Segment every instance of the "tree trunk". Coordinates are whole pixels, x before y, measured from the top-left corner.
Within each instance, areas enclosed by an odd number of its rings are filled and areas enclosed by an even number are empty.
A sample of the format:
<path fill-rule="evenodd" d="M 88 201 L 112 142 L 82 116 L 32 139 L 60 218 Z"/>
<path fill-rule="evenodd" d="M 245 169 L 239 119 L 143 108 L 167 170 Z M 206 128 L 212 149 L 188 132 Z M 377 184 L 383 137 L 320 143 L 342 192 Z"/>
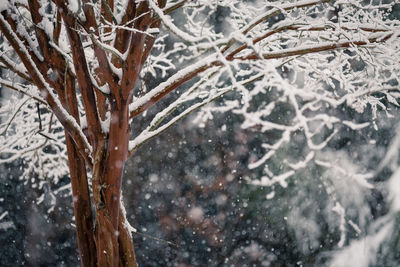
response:
<path fill-rule="evenodd" d="M 137 267 L 137 264 L 135 256 L 134 248 L 130 231 L 128 227 L 129 224 L 125 216 L 125 212 L 121 211 L 124 210 L 123 204 L 121 203 L 119 215 L 119 223 L 118 227 L 119 233 L 119 238 L 120 266 L 131 267 Z"/>
<path fill-rule="evenodd" d="M 96 246 L 93 234 L 94 233 L 92 207 L 92 203 L 89 188 L 85 161 L 79 152 L 72 138 L 68 133 L 66 129 L 65 132 L 69 169 L 71 183 L 76 229 L 78 248 L 82 266 L 97 266 Z M 73 77 L 70 73 L 66 73 L 64 89 L 60 86 L 59 90 L 61 91 L 65 90 L 65 93 L 59 93 L 62 104 L 79 123 L 79 114 L 77 101 L 75 91 L 75 86 Z"/>
<path fill-rule="evenodd" d="M 66 132 L 66 142 L 68 154 L 68 158 L 72 191 L 77 238 L 78 248 L 82 266 L 96 266 L 96 247 L 93 236 L 93 219 L 91 207 L 91 203 L 89 190 L 85 166 L 84 160 L 83 159 L 76 150 L 71 137 L 70 138 Z"/>
<path fill-rule="evenodd" d="M 119 101 L 113 101 L 111 105 L 111 116 L 110 127 L 108 135 L 98 141 L 93 168 L 93 176 L 92 180 L 93 198 L 96 210 L 95 237 L 98 266 L 137 266 L 135 258 L 133 245 L 129 229 L 125 226 L 127 225 L 125 215 L 121 212 L 121 185 L 124 166 L 127 158 L 128 150 L 129 133 L 128 118 L 128 106 L 127 101 L 121 100 Z"/>

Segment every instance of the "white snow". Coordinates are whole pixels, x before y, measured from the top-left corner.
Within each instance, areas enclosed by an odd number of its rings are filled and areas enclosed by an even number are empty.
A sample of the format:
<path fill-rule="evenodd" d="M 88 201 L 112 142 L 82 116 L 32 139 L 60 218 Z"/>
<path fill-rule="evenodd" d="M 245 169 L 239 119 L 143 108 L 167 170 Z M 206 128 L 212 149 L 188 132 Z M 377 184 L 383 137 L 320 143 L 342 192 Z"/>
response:
<path fill-rule="evenodd" d="M 9 5 L 9 2 L 7 1 L 0 1 L 0 12 L 4 11 L 5 9 L 6 11 Z"/>
<path fill-rule="evenodd" d="M 76 14 L 79 10 L 80 5 L 79 0 L 68 0 L 68 8 L 72 13 Z"/>
<path fill-rule="evenodd" d="M 382 227 L 375 233 L 359 240 L 352 241 L 351 244 L 343 249 L 336 252 L 332 262 L 328 265 L 331 267 L 367 267 L 374 263 L 380 244 L 392 233 L 393 229 L 393 223 L 388 223 L 390 224 L 386 224 Z"/>

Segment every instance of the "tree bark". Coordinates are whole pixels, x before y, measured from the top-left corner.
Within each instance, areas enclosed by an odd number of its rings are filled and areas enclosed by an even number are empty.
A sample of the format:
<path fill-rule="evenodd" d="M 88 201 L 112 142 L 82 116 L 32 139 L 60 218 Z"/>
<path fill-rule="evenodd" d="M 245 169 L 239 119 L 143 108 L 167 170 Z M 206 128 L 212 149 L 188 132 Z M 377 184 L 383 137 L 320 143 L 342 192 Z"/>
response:
<path fill-rule="evenodd" d="M 130 231 L 128 227 L 129 224 L 125 216 L 125 212 L 121 211 L 124 209 L 122 202 L 120 203 L 119 214 L 119 223 L 118 227 L 119 231 L 119 240 L 120 250 L 119 248 L 120 254 L 120 266 L 131 267 L 137 267 L 137 264 L 135 255 L 134 248 Z"/>
<path fill-rule="evenodd" d="M 98 266 L 137 266 L 131 237 L 129 231 L 126 226 L 126 219 L 124 214 L 120 212 L 121 208 L 121 186 L 123 170 L 128 154 L 129 129 L 128 118 L 128 101 L 120 97 L 117 106 L 117 101 L 111 101 L 111 118 L 110 127 L 108 135 L 98 141 L 93 169 L 92 190 L 93 188 L 93 198 L 96 209 L 95 235 Z"/>
<path fill-rule="evenodd" d="M 91 200 L 86 169 L 85 159 L 80 154 L 72 138 L 65 129 L 65 133 L 69 167 L 72 192 L 77 238 L 78 248 L 82 266 L 97 266 L 96 251 L 96 246 L 93 234 L 94 234 L 93 218 Z M 79 114 L 77 100 L 75 90 L 75 82 L 71 73 L 64 73 L 64 82 L 65 80 L 64 88 L 58 88 L 59 91 L 64 93 L 60 93 L 60 98 L 63 105 L 75 119 L 79 122 Z M 62 75 L 61 70 L 59 75 Z"/>
<path fill-rule="evenodd" d="M 86 172 L 84 160 L 76 150 L 71 137 L 66 132 L 66 142 L 68 154 L 68 158 L 72 191 L 76 229 L 79 254 L 81 259 L 82 266 L 97 266 L 96 253 L 96 247 L 93 236 L 94 231 L 93 228 L 93 219 L 91 207 L 91 203 Z"/>

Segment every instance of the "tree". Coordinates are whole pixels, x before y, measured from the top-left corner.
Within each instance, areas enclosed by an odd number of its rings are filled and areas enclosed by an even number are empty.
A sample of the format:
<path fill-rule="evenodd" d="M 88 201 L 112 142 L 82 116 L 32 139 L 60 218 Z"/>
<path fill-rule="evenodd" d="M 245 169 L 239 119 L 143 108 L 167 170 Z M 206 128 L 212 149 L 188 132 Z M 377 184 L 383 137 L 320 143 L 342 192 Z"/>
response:
<path fill-rule="evenodd" d="M 368 122 L 355 122 L 343 107 L 350 107 L 356 112 L 363 112 L 370 107 L 373 123 L 377 108 L 388 109 L 389 104 L 397 105 L 399 72 L 399 21 L 391 16 L 393 2 L 313 0 L 279 2 L 245 1 L 147 1 L 31 0 L 27 1 L 12 0 L 0 3 L 0 39 L 1 85 L 15 90 L 18 96 L 0 109 L 3 119 L 0 142 L 1 164 L 20 158 L 25 159 L 27 177 L 33 173 L 39 178 L 56 180 L 67 173 L 71 181 L 78 245 L 83 266 L 135 266 L 136 262 L 130 234 L 132 229 L 127 221 L 121 198 L 121 184 L 125 162 L 142 144 L 192 112 L 200 108 L 198 124 L 213 118 L 213 113 L 231 111 L 243 117 L 242 126 L 266 136 L 266 140 L 259 150 L 263 155 L 249 164 L 250 169 L 262 169 L 262 178 L 254 184 L 286 187 L 288 178 L 312 161 L 319 166 L 333 168 L 346 175 L 346 170 L 320 159 L 318 154 L 341 128 L 359 129 L 368 126 Z M 289 158 L 281 159 L 280 151 L 290 145 L 290 139 L 303 140 L 305 145 Z M 351 173 L 350 177 L 368 188 L 370 175 Z M 165 80 L 155 85 L 149 78 Z M 159 102 L 155 110 L 148 108 Z"/>

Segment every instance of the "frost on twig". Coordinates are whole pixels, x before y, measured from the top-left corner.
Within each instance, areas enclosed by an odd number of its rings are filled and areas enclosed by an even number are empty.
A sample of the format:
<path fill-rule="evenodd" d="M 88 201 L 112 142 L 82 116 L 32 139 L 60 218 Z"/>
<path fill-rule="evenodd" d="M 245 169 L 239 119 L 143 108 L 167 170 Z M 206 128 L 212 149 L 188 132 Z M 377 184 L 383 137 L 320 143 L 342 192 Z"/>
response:
<path fill-rule="evenodd" d="M 3 105 L 0 109 L 0 117 L 1 121 L 0 126 L 0 164 L 9 163 L 18 160 L 22 162 L 25 167 L 23 170 L 23 176 L 29 177 L 33 174 L 39 174 L 39 179 L 46 179 L 53 180 L 56 184 L 60 178 L 68 174 L 68 170 L 67 159 L 64 142 L 64 133 L 59 122 L 54 117 L 45 107 L 40 108 L 36 113 L 37 102 L 26 96 L 20 99 L 16 98 L 10 99 L 15 105 Z M 10 118 L 8 114 L 13 114 Z"/>

